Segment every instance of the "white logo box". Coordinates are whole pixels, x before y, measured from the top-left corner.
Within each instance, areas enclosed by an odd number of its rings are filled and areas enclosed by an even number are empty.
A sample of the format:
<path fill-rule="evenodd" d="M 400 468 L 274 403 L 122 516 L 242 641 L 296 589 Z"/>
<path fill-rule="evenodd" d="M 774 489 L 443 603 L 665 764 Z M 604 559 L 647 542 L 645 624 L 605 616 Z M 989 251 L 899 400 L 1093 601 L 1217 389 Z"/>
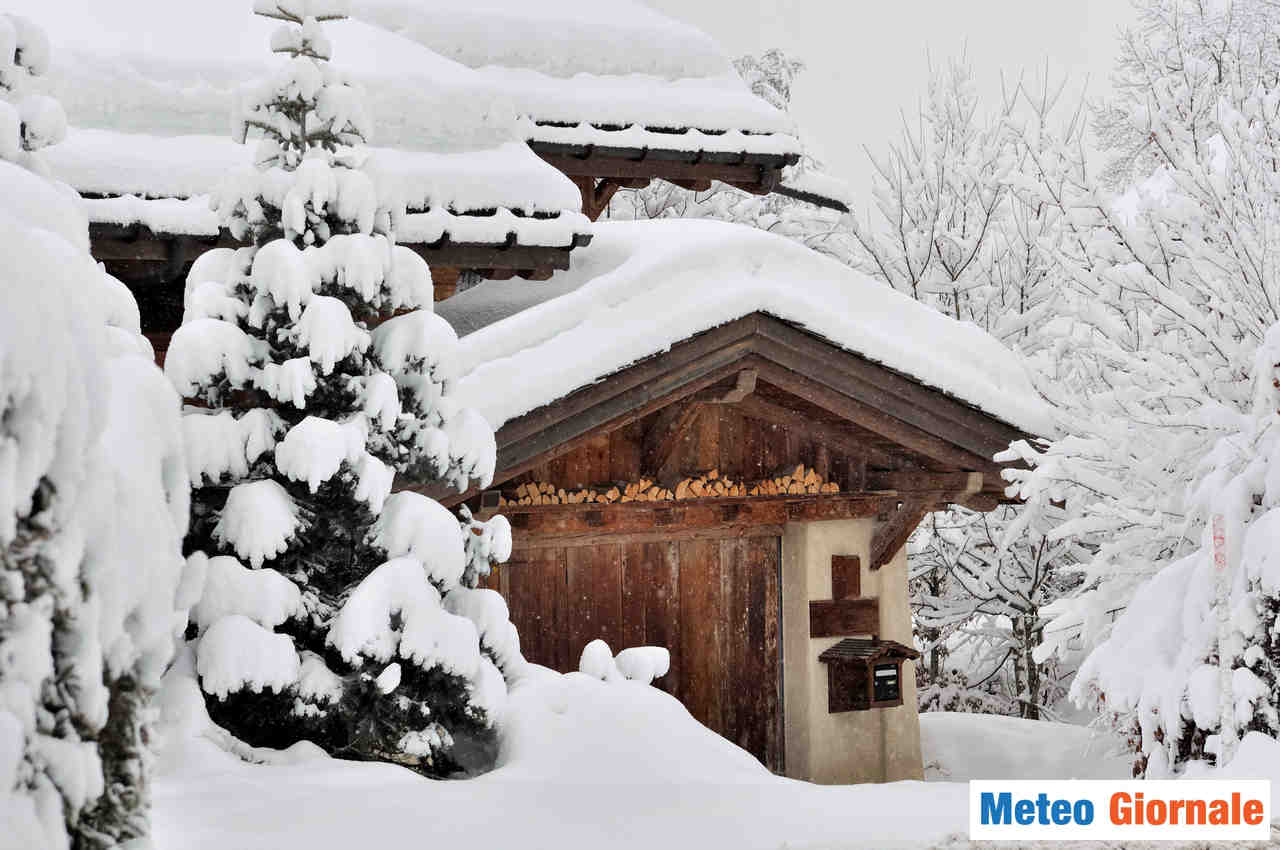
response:
<path fill-rule="evenodd" d="M 1136 841 L 1181 840 L 1266 840 L 1270 839 L 1271 805 L 1270 780 L 1219 780 L 1121 781 L 1081 780 L 1077 781 L 970 781 L 969 786 L 969 838 L 975 840 L 1132 840 Z M 1091 805 L 1092 822 L 1085 824 L 1076 820 Z M 1229 823 L 1223 825 L 1213 824 L 1211 817 L 1225 815 Z M 1193 819 L 1198 820 L 1203 811 L 1207 823 L 1188 823 Z M 1031 814 L 1031 823 L 1019 823 L 1019 819 Z M 1113 813 L 1123 820 L 1129 823 L 1115 823 Z M 1041 823 L 1042 814 L 1047 815 L 1048 823 Z M 1163 816 L 1163 823 L 1149 822 Z M 1065 815 L 1068 823 L 1058 823 Z"/>

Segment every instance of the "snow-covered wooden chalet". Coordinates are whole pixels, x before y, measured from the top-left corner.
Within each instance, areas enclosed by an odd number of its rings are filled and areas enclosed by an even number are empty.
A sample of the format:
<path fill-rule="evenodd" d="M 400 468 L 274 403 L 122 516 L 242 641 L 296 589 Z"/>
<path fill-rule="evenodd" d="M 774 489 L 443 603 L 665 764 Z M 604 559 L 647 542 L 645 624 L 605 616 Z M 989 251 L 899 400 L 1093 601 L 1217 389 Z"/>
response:
<path fill-rule="evenodd" d="M 586 642 L 601 636 L 616 648 L 646 644 L 670 648 L 671 670 L 655 683 L 679 697 L 698 719 L 789 776 L 824 782 L 872 781 L 921 776 L 904 544 L 924 513 L 952 503 L 990 508 L 1004 497 L 995 453 L 1017 438 L 1045 430 L 1047 414 L 1015 359 L 994 340 L 779 236 L 709 221 L 596 222 L 614 192 L 658 179 L 697 189 L 718 180 L 758 194 L 779 191 L 839 209 L 839 193 L 822 180 L 787 181 L 801 150 L 791 119 L 751 93 L 710 38 L 630 0 L 352 0 L 353 19 L 330 25 L 336 63 L 367 87 L 380 135 L 368 165 L 381 187 L 401 192 L 410 212 L 396 234 L 431 265 L 440 312 L 462 336 L 461 402 L 480 409 L 497 429 L 498 473 L 486 491 L 433 496 L 511 518 L 515 555 L 491 580 L 507 599 L 529 660 L 572 670 Z M 170 4 L 155 0 L 16 0 L 16 11 L 44 23 L 57 50 L 45 84 L 65 106 L 74 127 L 46 156 L 52 171 L 86 196 L 94 255 L 132 288 L 160 357 L 182 314 L 185 272 L 200 252 L 233 242 L 209 210 L 207 195 L 253 152 L 227 138 L 226 122 L 242 86 L 265 73 L 270 24 L 249 14 L 250 2 Z M 461 273 L 480 284 L 454 294 Z"/>

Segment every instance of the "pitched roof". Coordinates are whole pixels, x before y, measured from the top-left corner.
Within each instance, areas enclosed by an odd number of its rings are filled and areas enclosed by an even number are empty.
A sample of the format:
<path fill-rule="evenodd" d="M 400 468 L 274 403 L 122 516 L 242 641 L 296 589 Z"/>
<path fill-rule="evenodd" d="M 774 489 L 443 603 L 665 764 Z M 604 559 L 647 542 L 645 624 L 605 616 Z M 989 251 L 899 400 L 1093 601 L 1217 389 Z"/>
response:
<path fill-rule="evenodd" d="M 513 141 L 491 149 L 445 153 L 372 148 L 365 166 L 384 194 L 400 196 L 410 213 L 397 231 L 401 242 L 435 244 L 443 240 L 468 244 L 501 245 L 509 242 L 527 246 L 569 248 L 584 242 L 592 225 L 577 209 L 581 199 L 576 188 L 557 171 L 529 153 L 523 144 Z M 43 156 L 54 174 L 87 196 L 85 205 L 91 224 L 142 225 L 159 234 L 217 235 L 220 226 L 206 196 L 225 174 L 251 166 L 254 147 L 235 143 L 228 137 L 204 136 L 163 137 L 104 130 L 72 129 L 65 141 L 46 150 Z"/>
<path fill-rule="evenodd" d="M 417 42 L 472 69 L 477 77 L 509 97 L 522 117 L 521 132 L 538 150 L 561 153 L 590 146 L 634 150 L 700 152 L 793 160 L 800 150 L 791 118 L 752 94 L 730 65 L 729 59 L 710 37 L 632 0 L 551 0 L 533 4 L 517 0 L 354 0 L 352 15 Z"/>
<path fill-rule="evenodd" d="M 755 312 L 788 321 L 839 347 L 935 389 L 1025 433 L 1046 434 L 1053 428 L 1050 413 L 1017 357 L 976 326 L 955 321 L 843 265 L 784 238 L 749 228 L 704 219 L 597 223 L 592 245 L 575 253 L 574 268 L 543 283 L 489 281 L 438 304 L 436 310 L 462 334 L 458 400 L 481 411 L 495 428 L 698 334 Z"/>
<path fill-rule="evenodd" d="M 262 78 L 283 60 L 269 52 L 270 36 L 277 24 L 250 13 L 250 4 L 226 2 L 176 4 L 160 0 L 118 0 L 109 4 L 84 0 L 10 0 L 7 9 L 31 18 L 46 28 L 53 48 L 51 68 L 36 85 L 61 100 L 72 126 L 84 130 L 49 152 L 56 172 L 82 192 L 187 197 L 208 191 L 229 164 L 247 162 L 252 150 L 224 139 L 243 87 Z M 334 49 L 333 65 L 366 88 L 379 157 L 389 171 L 409 181 L 410 205 L 459 213 L 504 208 L 531 214 L 581 210 L 577 187 L 527 149 L 517 132 L 518 114 L 508 95 L 472 70 L 410 40 L 356 19 L 325 24 Z"/>
<path fill-rule="evenodd" d="M 892 640 L 845 638 L 819 654 L 819 661 L 825 663 L 844 661 L 857 661 L 867 663 L 883 658 L 896 659 L 917 659 L 922 654 L 915 649 Z"/>

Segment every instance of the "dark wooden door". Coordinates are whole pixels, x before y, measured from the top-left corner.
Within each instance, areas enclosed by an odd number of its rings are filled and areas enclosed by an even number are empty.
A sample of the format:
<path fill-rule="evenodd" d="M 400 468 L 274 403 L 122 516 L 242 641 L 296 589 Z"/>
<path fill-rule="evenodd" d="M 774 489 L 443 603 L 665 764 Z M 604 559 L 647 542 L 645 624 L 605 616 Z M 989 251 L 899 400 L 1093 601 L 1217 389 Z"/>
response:
<path fill-rule="evenodd" d="M 671 651 L 671 670 L 654 684 L 681 700 L 695 718 L 757 757 L 774 772 L 783 772 L 780 592 L 780 540 L 775 535 L 716 539 L 687 539 L 518 550 L 491 583 L 506 596 L 526 659 L 562 671 L 575 670 L 581 650 L 591 639 L 602 638 L 615 650 L 641 645 L 665 646 Z"/>

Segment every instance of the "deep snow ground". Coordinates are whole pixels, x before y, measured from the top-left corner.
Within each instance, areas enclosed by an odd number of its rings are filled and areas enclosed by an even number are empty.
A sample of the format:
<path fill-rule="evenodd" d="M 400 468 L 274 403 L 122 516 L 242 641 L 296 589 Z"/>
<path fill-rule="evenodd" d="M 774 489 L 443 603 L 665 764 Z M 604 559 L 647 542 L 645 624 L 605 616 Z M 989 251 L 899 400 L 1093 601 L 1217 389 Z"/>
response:
<path fill-rule="evenodd" d="M 1124 753 L 1121 742 L 1117 737 L 1081 726 L 990 715 L 943 712 L 930 712 L 921 715 L 921 732 L 926 778 L 930 780 L 965 782 L 972 779 L 1127 779 L 1131 777 L 1132 758 Z"/>
<path fill-rule="evenodd" d="M 581 674 L 563 676 L 538 668 L 513 689 L 500 767 L 471 781 L 433 782 L 396 766 L 335 761 L 304 744 L 283 753 L 255 752 L 270 763 L 250 764 L 223 750 L 227 740 L 209 725 L 194 680 L 172 676 L 162 697 L 161 750 L 155 787 L 154 831 L 157 850 L 336 850 L 412 846 L 454 846 L 477 850 L 653 850 L 729 850 L 824 850 L 1009 847 L 967 842 L 967 786 L 961 781 L 906 782 L 883 785 L 824 787 L 774 777 L 743 751 L 698 725 L 678 702 L 654 688 L 632 682 L 604 683 Z M 1109 763 L 1098 753 L 1101 743 L 1080 727 L 968 715 L 926 715 L 922 721 L 927 761 L 959 777 L 1105 776 L 1128 763 Z"/>
<path fill-rule="evenodd" d="M 942 839 L 964 822 L 967 800 L 963 784 L 900 783 L 896 785 L 826 788 L 774 777 L 746 753 L 697 724 L 677 701 L 654 688 L 633 682 L 604 683 L 581 674 L 560 675 L 538 669 L 513 690 L 501 767 L 471 781 L 432 782 L 396 766 L 332 761 L 304 746 L 271 757 L 272 764 L 248 764 L 220 748 L 190 679 L 169 682 L 162 703 L 164 740 L 155 787 L 154 832 L 159 850 L 280 850 L 429 845 L 485 850 L 676 848 L 872 848 L 917 847 Z"/>

